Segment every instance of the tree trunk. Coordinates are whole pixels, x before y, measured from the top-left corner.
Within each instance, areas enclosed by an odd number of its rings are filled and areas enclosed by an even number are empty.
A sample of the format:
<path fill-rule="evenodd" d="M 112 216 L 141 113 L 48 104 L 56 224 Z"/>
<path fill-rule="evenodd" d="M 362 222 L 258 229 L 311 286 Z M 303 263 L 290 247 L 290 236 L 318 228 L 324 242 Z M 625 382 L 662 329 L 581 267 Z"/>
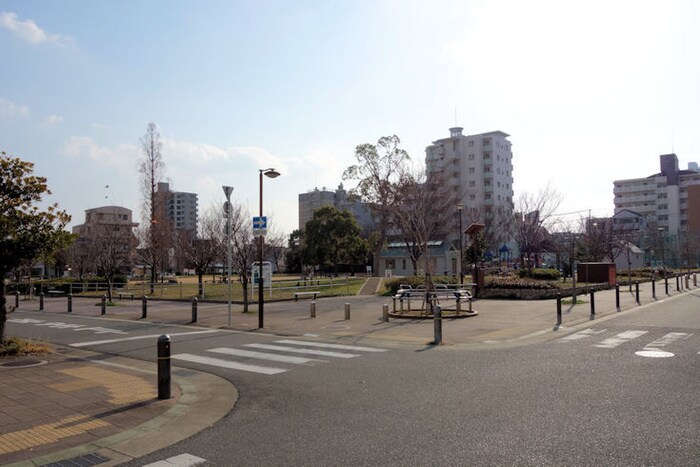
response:
<path fill-rule="evenodd" d="M 0 344 L 4 344 L 6 339 L 5 332 L 5 326 L 7 318 L 6 295 L 6 286 L 3 280 L 2 286 L 0 286 Z"/>
<path fill-rule="evenodd" d="M 203 277 L 204 273 L 202 268 L 197 271 L 198 275 L 198 294 L 200 298 L 200 299 L 204 299 L 203 281 Z"/>

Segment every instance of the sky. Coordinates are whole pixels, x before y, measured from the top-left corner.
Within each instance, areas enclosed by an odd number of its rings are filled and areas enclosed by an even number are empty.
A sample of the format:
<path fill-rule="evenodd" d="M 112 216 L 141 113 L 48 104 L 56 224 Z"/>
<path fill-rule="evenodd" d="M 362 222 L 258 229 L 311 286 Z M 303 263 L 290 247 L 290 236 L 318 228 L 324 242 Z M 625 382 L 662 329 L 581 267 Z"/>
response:
<path fill-rule="evenodd" d="M 84 210 L 111 204 L 133 209 L 135 221 L 141 219 L 141 184 L 137 167 L 143 155 L 140 141 L 150 121 L 158 124 L 166 177 L 173 190 L 198 193 L 200 212 L 225 202 L 222 185 L 234 186 L 233 198 L 258 214 L 259 169 L 274 167 L 282 176 L 264 181 L 264 208 L 272 230 L 287 234 L 298 227 L 298 195 L 316 188 L 337 189 L 344 169 L 355 163 L 355 147 L 395 133 L 415 164 L 424 164 L 426 146 L 449 135 L 449 127 L 462 126 L 466 135 L 498 130 L 511 134 L 515 199 L 549 186 L 564 197 L 559 213 L 613 214 L 613 180 L 644 177 L 659 172 L 659 155 L 676 152 L 682 169 L 700 156 L 700 1 L 601 1 L 285 0 L 220 1 L 151 0 L 0 0 L 0 150 L 34 163 L 36 174 L 47 177 L 53 201 L 73 216 L 71 226 L 84 222 Z"/>

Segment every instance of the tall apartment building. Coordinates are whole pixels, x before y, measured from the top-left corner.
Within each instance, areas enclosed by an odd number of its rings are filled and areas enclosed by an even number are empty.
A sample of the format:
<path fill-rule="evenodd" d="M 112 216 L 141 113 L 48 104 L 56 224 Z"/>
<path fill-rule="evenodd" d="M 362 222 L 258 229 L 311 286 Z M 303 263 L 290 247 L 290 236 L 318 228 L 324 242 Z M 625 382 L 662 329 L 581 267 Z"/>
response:
<path fill-rule="evenodd" d="M 501 131 L 495 131 L 472 135 L 462 135 L 463 127 L 449 128 L 450 137 L 435 141 L 426 148 L 426 173 L 442 173 L 445 183 L 459 194 L 468 222 L 483 222 L 497 212 L 510 219 L 513 214 L 513 171 L 511 142 L 507 139 L 510 135 Z"/>
<path fill-rule="evenodd" d="M 351 212 L 357 221 L 361 229 L 365 230 L 371 228 L 373 223 L 370 211 L 363 203 L 358 200 L 350 198 L 342 183 L 338 187 L 336 191 L 327 190 L 324 186 L 322 190 L 317 189 L 304 193 L 298 195 L 299 229 L 303 229 L 308 221 L 312 219 L 314 211 L 325 206 L 332 206 L 340 210 L 347 210 Z"/>
<path fill-rule="evenodd" d="M 160 197 L 166 218 L 170 220 L 174 229 L 181 232 L 184 231 L 190 232 L 192 238 L 196 238 L 197 234 L 198 208 L 198 195 L 194 193 L 178 192 L 170 191 L 169 183 L 159 181 L 156 196 Z"/>
<path fill-rule="evenodd" d="M 635 212 L 645 219 L 645 225 L 655 225 L 657 229 L 661 229 L 669 235 L 677 236 L 678 234 L 688 232 L 696 234 L 700 234 L 700 174 L 697 163 L 690 163 L 687 170 L 680 170 L 677 154 L 660 155 L 660 173 L 641 178 L 614 181 L 614 202 L 616 214 L 626 210 Z"/>

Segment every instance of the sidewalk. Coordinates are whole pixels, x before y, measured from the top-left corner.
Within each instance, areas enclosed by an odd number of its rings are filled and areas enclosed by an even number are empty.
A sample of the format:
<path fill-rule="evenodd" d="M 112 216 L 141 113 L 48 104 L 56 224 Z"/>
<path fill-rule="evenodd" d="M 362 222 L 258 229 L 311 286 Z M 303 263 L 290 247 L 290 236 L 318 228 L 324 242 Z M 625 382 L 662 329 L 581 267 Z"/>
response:
<path fill-rule="evenodd" d="M 237 392 L 231 384 L 218 377 L 197 371 L 173 369 L 173 398 L 163 401 L 157 400 L 156 364 L 68 348 L 60 348 L 52 355 L 14 360 L 0 360 L 0 464 L 44 465 L 72 458 L 80 465 L 115 465 L 175 443 L 214 423 L 229 412 L 237 399 Z M 315 302 L 316 318 L 310 318 L 311 300 L 264 303 L 264 329 L 258 330 L 257 303 L 251 303 L 249 313 L 242 313 L 242 306 L 235 303 L 229 316 L 227 303 L 198 303 L 197 326 L 220 328 L 231 328 L 236 330 L 350 342 L 370 342 L 376 345 L 418 347 L 429 345 L 434 336 L 434 321 L 391 318 L 388 323 L 381 320 L 383 304 L 393 309 L 391 297 L 359 296 L 320 298 Z M 558 338 L 592 322 L 590 294 L 581 294 L 577 305 L 562 304 L 562 324 L 558 326 L 556 300 L 526 301 L 488 300 L 473 302 L 473 309 L 480 313 L 475 317 L 443 320 L 443 342 L 449 346 L 480 346 L 509 345 Z M 595 320 L 606 320 L 637 308 L 635 287 L 620 289 L 620 313 L 616 308 L 615 290 L 595 292 Z M 146 321 L 186 325 L 192 322 L 192 304 L 188 301 L 179 302 L 150 300 L 148 305 Z M 106 308 L 106 319 L 143 320 L 141 300 L 124 300 Z M 67 298 L 46 298 L 44 310 L 39 312 L 39 300 L 20 301 L 20 310 L 32 312 L 39 319 L 46 314 L 67 314 Z M 101 317 L 101 308 L 96 298 L 74 298 L 72 310 L 73 315 Z M 653 305 L 651 282 L 639 285 L 640 304 Z M 669 281 L 669 293 L 672 298 L 688 291 L 683 283 L 679 292 L 674 279 Z M 666 299 L 664 282 L 656 283 L 657 300 Z M 350 304 L 350 320 L 345 319 L 345 304 Z M 690 291 L 698 290 L 690 280 Z"/>
<path fill-rule="evenodd" d="M 205 373 L 193 371 L 173 371 L 171 399 L 157 400 L 156 364 L 60 347 L 56 353 L 42 356 L 0 360 L 0 465 L 45 465 L 59 462 L 63 465 L 116 465 L 165 447 L 194 434 L 217 421 L 231 410 L 237 399 L 236 389 L 225 380 Z M 185 416 L 188 423 L 181 423 Z"/>

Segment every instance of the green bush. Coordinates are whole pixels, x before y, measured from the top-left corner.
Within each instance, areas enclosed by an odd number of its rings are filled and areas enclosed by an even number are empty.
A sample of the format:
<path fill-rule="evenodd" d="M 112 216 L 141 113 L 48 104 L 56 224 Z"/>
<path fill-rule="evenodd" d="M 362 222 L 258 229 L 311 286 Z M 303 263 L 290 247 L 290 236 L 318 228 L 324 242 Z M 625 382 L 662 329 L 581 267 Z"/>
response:
<path fill-rule="evenodd" d="M 559 287 L 555 284 L 550 282 L 536 281 L 531 279 L 521 278 L 507 278 L 489 277 L 485 284 L 486 288 L 503 289 L 556 289 Z"/>
<path fill-rule="evenodd" d="M 528 277 L 537 280 L 559 280 L 561 273 L 556 269 L 550 269 L 536 268 L 531 270 L 525 269 L 520 269 L 518 272 L 519 277 L 522 278 Z"/>

